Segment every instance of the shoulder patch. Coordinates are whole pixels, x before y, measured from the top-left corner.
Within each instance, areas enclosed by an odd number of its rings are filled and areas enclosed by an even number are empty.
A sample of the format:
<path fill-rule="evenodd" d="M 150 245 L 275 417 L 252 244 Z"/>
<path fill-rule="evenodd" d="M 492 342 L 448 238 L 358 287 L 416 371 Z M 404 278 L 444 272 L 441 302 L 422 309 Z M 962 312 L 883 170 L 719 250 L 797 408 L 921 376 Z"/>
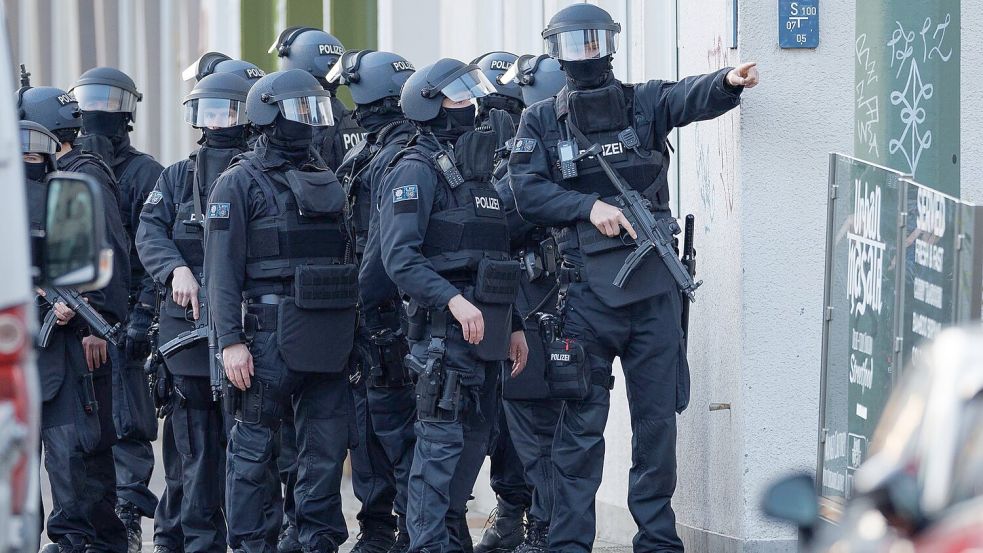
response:
<path fill-rule="evenodd" d="M 230 203 L 209 203 L 207 217 L 209 219 L 229 219 Z"/>
<path fill-rule="evenodd" d="M 393 202 L 394 204 L 399 202 L 418 199 L 418 189 L 417 185 L 406 185 L 393 189 Z"/>
<path fill-rule="evenodd" d="M 159 203 L 162 199 L 162 193 L 158 190 L 154 189 L 148 196 L 145 202 L 146 205 L 155 205 Z"/>
<path fill-rule="evenodd" d="M 525 153 L 531 153 L 535 148 L 537 144 L 537 140 L 532 138 L 515 138 L 512 147 L 512 152 Z"/>

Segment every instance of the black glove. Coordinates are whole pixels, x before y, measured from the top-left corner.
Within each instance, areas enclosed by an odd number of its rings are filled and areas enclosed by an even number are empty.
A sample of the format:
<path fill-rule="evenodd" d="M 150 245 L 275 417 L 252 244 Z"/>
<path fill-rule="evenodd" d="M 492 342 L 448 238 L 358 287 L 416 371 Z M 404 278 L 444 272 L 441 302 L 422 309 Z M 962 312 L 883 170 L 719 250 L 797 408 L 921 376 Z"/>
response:
<path fill-rule="evenodd" d="M 148 333 L 153 317 L 152 311 L 146 306 L 138 305 L 133 310 L 130 316 L 127 331 L 127 338 L 125 346 L 126 358 L 131 361 L 139 361 L 142 369 L 143 363 L 150 354 L 150 342 Z"/>

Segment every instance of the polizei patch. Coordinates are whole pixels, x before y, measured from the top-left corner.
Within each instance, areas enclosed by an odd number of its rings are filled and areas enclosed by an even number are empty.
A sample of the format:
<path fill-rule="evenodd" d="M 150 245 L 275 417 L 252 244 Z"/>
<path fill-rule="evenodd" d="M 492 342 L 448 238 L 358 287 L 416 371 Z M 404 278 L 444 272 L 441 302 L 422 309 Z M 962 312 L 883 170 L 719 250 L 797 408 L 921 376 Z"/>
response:
<path fill-rule="evenodd" d="M 394 214 L 407 213 L 415 213 L 417 210 L 419 193 L 417 185 L 406 185 L 393 189 L 393 206 Z"/>
<path fill-rule="evenodd" d="M 155 205 L 159 203 L 162 199 L 162 193 L 158 190 L 153 190 L 148 196 L 145 202 L 146 205 Z"/>
<path fill-rule="evenodd" d="M 344 49 L 341 45 L 325 44 L 318 44 L 318 55 L 340 55 L 344 54 Z"/>
<path fill-rule="evenodd" d="M 550 353 L 550 361 L 561 362 L 571 362 L 571 355 L 563 353 Z"/>
<path fill-rule="evenodd" d="M 398 61 L 390 63 L 393 67 L 394 71 L 398 72 L 405 71 L 415 71 L 415 68 L 411 62 L 407 61 Z"/>
<path fill-rule="evenodd" d="M 473 192 L 473 197 L 476 215 L 488 217 L 499 217 L 501 213 L 501 201 L 497 196 L 480 192 Z"/>
<path fill-rule="evenodd" d="M 210 203 L 208 208 L 207 219 L 228 219 L 230 211 L 230 203 Z"/>

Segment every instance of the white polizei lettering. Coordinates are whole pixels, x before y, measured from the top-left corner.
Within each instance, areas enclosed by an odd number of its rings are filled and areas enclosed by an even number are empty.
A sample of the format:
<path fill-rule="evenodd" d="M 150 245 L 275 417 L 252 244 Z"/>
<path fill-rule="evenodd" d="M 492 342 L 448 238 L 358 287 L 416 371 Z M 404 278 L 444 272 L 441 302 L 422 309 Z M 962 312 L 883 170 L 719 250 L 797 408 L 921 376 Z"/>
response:
<path fill-rule="evenodd" d="M 343 133 L 344 146 L 346 150 L 352 147 L 362 141 L 366 137 L 368 133 L 362 132 L 364 133 Z"/>
<path fill-rule="evenodd" d="M 475 199 L 476 206 L 480 208 L 496 210 L 500 210 L 500 204 L 497 198 L 481 196 L 476 196 Z"/>
<path fill-rule="evenodd" d="M 611 143 L 602 145 L 602 150 L 601 154 L 604 156 L 619 155 L 624 153 L 624 145 L 620 142 Z"/>
<path fill-rule="evenodd" d="M 326 44 L 319 44 L 318 47 L 318 53 L 321 55 L 340 55 L 344 54 L 344 48 L 340 46 L 336 45 Z"/>
<path fill-rule="evenodd" d="M 550 358 L 551 361 L 569 362 L 571 359 L 571 355 L 569 354 L 551 353 Z"/>
<path fill-rule="evenodd" d="M 492 60 L 490 65 L 490 69 L 507 71 L 513 64 L 512 62 L 508 62 L 503 60 Z"/>

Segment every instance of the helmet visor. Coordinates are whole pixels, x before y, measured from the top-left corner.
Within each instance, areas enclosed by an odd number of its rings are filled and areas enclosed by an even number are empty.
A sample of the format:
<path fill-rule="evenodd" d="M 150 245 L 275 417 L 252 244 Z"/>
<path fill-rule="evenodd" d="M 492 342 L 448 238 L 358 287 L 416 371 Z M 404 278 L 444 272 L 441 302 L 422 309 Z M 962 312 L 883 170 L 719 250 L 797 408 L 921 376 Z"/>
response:
<path fill-rule="evenodd" d="M 327 96 L 304 96 L 280 100 L 278 103 L 281 115 L 286 119 L 313 126 L 329 126 L 334 125 L 333 113 L 331 103 L 331 98 Z"/>
<path fill-rule="evenodd" d="M 616 31 L 601 29 L 579 29 L 553 34 L 545 38 L 547 54 L 554 58 L 566 61 L 576 61 L 602 58 L 616 53 L 617 38 L 618 34 Z"/>
<path fill-rule="evenodd" d="M 470 99 L 483 97 L 490 94 L 495 93 L 496 89 L 483 73 L 480 69 L 473 69 L 458 77 L 439 90 L 449 99 L 455 102 L 465 101 Z"/>
<path fill-rule="evenodd" d="M 135 112 L 138 99 L 133 93 L 114 86 L 101 84 L 86 84 L 75 87 L 72 91 L 79 104 L 79 110 L 86 111 L 121 112 L 131 113 Z"/>
<path fill-rule="evenodd" d="M 48 135 L 33 129 L 20 128 L 20 137 L 22 149 L 22 153 L 31 153 L 53 155 L 59 150 L 60 145 Z"/>
<path fill-rule="evenodd" d="M 198 98 L 185 101 L 185 121 L 196 128 L 225 128 L 243 125 L 247 124 L 244 102 L 221 98 Z"/>

